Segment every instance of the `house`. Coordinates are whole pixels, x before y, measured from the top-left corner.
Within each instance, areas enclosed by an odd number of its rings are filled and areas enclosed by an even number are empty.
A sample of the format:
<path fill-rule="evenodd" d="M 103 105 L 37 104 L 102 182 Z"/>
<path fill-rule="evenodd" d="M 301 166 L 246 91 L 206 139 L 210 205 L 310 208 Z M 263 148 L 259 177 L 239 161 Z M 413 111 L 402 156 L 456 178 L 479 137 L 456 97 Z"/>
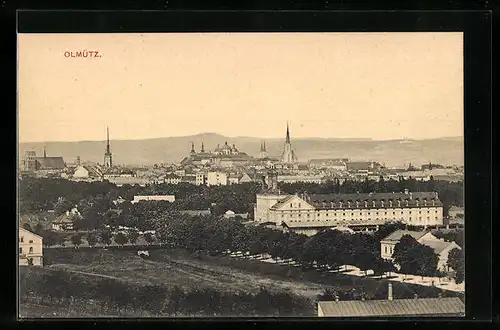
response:
<path fill-rule="evenodd" d="M 347 170 L 350 172 L 357 172 L 368 173 L 376 171 L 381 169 L 382 165 L 381 164 L 377 162 L 367 161 L 355 161 L 353 162 L 348 162 L 347 165 Z"/>
<path fill-rule="evenodd" d="M 397 230 L 381 240 L 380 245 L 381 243 L 381 256 L 383 259 L 392 260 L 392 257 L 394 250 L 395 245 L 400 241 L 403 236 L 408 235 L 414 238 L 418 242 L 420 243 L 422 239 L 427 238 L 431 236 L 437 239 L 431 232 L 421 231 Z"/>
<path fill-rule="evenodd" d="M 74 222 L 79 220 L 82 218 L 76 207 L 69 211 L 69 210 L 62 214 L 53 221 L 51 225 L 52 226 L 52 230 L 59 231 L 70 231 L 74 229 Z"/>
<path fill-rule="evenodd" d="M 239 178 L 239 183 L 246 183 L 251 182 L 253 181 L 251 177 L 246 173 L 243 173 Z"/>
<path fill-rule="evenodd" d="M 80 165 L 75 168 L 75 169 L 73 173 L 73 178 L 77 179 L 81 179 L 96 178 L 94 179 L 102 178 L 102 173 L 100 169 L 96 166 L 84 165 Z"/>
<path fill-rule="evenodd" d="M 19 228 L 19 265 L 28 265 L 43 266 L 43 238 L 23 228 Z"/>
<path fill-rule="evenodd" d="M 239 175 L 235 174 L 230 174 L 227 178 L 228 184 L 238 184 L 239 182 Z"/>
<path fill-rule="evenodd" d="M 419 243 L 431 247 L 438 257 L 437 269 L 443 271 L 449 271 L 447 264 L 448 256 L 449 252 L 455 248 L 462 249 L 456 242 L 447 242 L 443 239 L 439 239 L 430 232 L 421 231 L 423 232 L 416 231 L 398 230 L 381 240 L 381 258 L 388 260 L 392 260 L 392 256 L 394 251 L 394 246 L 400 241 L 403 236 L 408 235 L 414 238 Z"/>
<path fill-rule="evenodd" d="M 175 196 L 173 195 L 141 195 L 139 196 L 134 196 L 134 199 L 130 202 L 133 204 L 137 203 L 141 201 L 166 201 L 171 202 L 171 203 L 175 201 Z"/>
<path fill-rule="evenodd" d="M 228 183 L 228 178 L 226 173 L 222 172 L 208 172 L 207 175 L 206 184 L 209 186 L 214 186 L 227 185 Z"/>
<path fill-rule="evenodd" d="M 248 217 L 248 213 L 235 213 L 234 211 L 230 210 L 229 210 L 224 213 L 223 217 L 228 219 L 232 219 L 237 217 L 241 217 L 243 219 L 247 219 Z"/>
<path fill-rule="evenodd" d="M 165 175 L 164 179 L 164 183 L 171 184 L 179 184 L 181 181 L 181 177 L 172 173 Z"/>
<path fill-rule="evenodd" d="M 452 206 L 448 211 L 448 216 L 450 219 L 464 219 L 465 212 L 463 207 Z"/>

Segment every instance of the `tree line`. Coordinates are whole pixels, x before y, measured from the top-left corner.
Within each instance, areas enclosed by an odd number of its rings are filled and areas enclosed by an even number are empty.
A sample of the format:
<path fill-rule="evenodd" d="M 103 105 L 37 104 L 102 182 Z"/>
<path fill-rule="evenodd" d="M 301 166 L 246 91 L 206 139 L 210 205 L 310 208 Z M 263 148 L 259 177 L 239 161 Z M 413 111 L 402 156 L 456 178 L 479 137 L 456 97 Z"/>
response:
<path fill-rule="evenodd" d="M 176 201 L 169 206 L 175 209 L 191 209 L 198 210 L 212 208 L 213 214 L 221 214 L 229 209 L 237 213 L 253 212 L 253 203 L 255 203 L 255 195 L 261 190 L 261 184 L 256 182 L 222 186 L 199 186 L 187 183 L 171 184 L 164 183 L 147 185 L 146 187 L 125 185 L 119 187 L 109 181 L 95 182 L 77 182 L 64 179 L 28 178 L 19 181 L 20 211 L 25 212 L 33 212 L 53 209 L 57 208 L 57 212 L 63 212 L 75 205 L 82 203 L 92 204 L 101 202 L 112 208 L 110 204 L 119 197 L 132 202 L 134 195 L 176 195 Z M 337 180 L 331 180 L 321 184 L 311 183 L 279 183 L 279 187 L 283 192 L 291 194 L 306 192 L 310 194 L 342 193 L 397 192 L 407 189 L 414 192 L 429 191 L 436 191 L 444 205 L 445 216 L 451 205 L 463 206 L 463 182 L 452 182 L 435 180 L 425 181 L 419 181 L 414 179 L 386 180 L 382 178 L 378 181 L 372 180 L 359 181 L 347 180 L 341 183 Z M 62 198 L 66 200 L 65 204 L 55 205 Z"/>
<path fill-rule="evenodd" d="M 382 259 L 380 253 L 380 240 L 395 230 L 405 228 L 403 224 L 399 223 L 388 224 L 381 226 L 376 234 L 360 233 L 347 233 L 335 230 L 324 230 L 311 237 L 293 232 L 285 232 L 261 226 L 246 226 L 242 224 L 228 219 L 217 217 L 203 217 L 193 218 L 174 213 L 166 213 L 156 219 L 156 234 L 158 239 L 168 246 L 184 249 L 194 253 L 206 253 L 212 255 L 224 254 L 228 251 L 247 253 L 251 255 L 268 254 L 275 259 L 288 260 L 296 262 L 304 269 L 309 269 L 313 267 L 338 269 L 341 265 L 353 265 L 364 271 L 373 270 L 376 276 L 396 271 L 393 262 Z M 397 260 L 405 266 L 405 270 L 410 274 L 426 276 L 435 276 L 437 272 L 437 257 L 432 249 L 424 249 L 418 248 L 412 255 L 419 255 L 419 260 L 406 268 L 407 259 Z"/>

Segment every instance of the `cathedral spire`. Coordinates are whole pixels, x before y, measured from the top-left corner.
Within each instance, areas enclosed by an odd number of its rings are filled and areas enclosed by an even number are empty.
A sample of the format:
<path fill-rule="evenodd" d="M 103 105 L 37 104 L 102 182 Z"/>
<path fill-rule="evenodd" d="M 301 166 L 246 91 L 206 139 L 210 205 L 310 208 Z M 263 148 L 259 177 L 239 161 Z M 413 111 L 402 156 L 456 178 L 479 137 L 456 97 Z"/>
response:
<path fill-rule="evenodd" d="M 288 122 L 287 120 L 287 124 L 286 137 L 286 143 L 290 143 L 290 139 L 289 126 Z"/>
<path fill-rule="evenodd" d="M 204 145 L 204 144 L 202 141 L 201 148 L 201 152 L 205 152 Z"/>
<path fill-rule="evenodd" d="M 43 158 L 46 158 L 46 148 L 44 145 L 43 154 Z"/>
<path fill-rule="evenodd" d="M 264 140 L 263 145 L 263 151 L 266 152 L 266 145 Z"/>
<path fill-rule="evenodd" d="M 110 154 L 111 153 L 110 150 L 110 145 L 109 132 L 109 128 L 107 125 L 107 139 L 106 150 L 106 154 Z"/>
<path fill-rule="evenodd" d="M 195 154 L 195 151 L 194 142 L 191 142 L 191 154 Z"/>

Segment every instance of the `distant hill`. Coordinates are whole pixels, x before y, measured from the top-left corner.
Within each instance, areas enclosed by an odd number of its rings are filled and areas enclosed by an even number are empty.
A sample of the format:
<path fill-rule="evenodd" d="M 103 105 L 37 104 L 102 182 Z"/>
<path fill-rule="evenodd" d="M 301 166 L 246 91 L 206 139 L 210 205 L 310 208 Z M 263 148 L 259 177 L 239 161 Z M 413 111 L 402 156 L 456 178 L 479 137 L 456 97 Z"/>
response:
<path fill-rule="evenodd" d="M 423 140 L 403 140 L 380 141 L 361 139 L 326 139 L 312 138 L 296 139 L 292 139 L 292 145 L 301 163 L 313 158 L 348 158 L 352 160 L 370 160 L 384 163 L 388 166 L 402 166 L 409 163 L 419 165 L 430 162 L 444 165 L 452 164 L 463 165 L 463 141 L 461 137 L 442 138 Z M 119 164 L 153 164 L 178 162 L 190 152 L 192 140 L 195 144 L 196 151 L 200 151 L 202 141 L 206 150 L 214 149 L 218 144 L 222 145 L 227 141 L 230 145 L 235 144 L 238 149 L 252 156 L 258 156 L 262 139 L 251 137 L 227 137 L 214 133 L 205 133 L 196 135 L 183 137 L 173 137 L 139 140 L 111 140 L 111 147 L 114 163 Z M 26 150 L 34 150 L 41 156 L 45 145 L 48 156 L 62 156 L 66 162 L 73 162 L 79 155 L 82 161 L 90 161 L 102 163 L 105 146 L 105 141 L 82 141 L 74 142 L 20 143 L 19 150 L 22 156 Z M 280 156 L 285 139 L 265 139 L 268 152 L 271 156 Z"/>

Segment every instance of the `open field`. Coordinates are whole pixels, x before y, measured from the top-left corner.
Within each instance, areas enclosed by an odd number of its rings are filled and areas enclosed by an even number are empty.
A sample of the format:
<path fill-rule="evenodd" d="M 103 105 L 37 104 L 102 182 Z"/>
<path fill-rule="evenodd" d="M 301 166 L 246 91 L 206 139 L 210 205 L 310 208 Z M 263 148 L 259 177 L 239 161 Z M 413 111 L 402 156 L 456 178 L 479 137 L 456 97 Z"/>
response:
<path fill-rule="evenodd" d="M 304 281 L 293 281 L 289 279 L 281 279 L 277 276 L 273 276 L 247 271 L 217 263 L 213 260 L 200 260 L 192 257 L 188 254 L 181 251 L 156 250 L 150 251 L 151 259 L 144 259 L 137 256 L 134 251 L 110 251 L 96 250 L 83 252 L 79 251 L 57 252 L 58 257 L 52 257 L 51 264 L 46 266 L 51 269 L 59 269 L 82 275 L 100 277 L 106 277 L 128 282 L 139 283 L 144 285 L 151 284 L 170 286 L 175 285 L 186 288 L 200 288 L 209 287 L 218 289 L 222 291 L 257 293 L 262 286 L 272 291 L 288 291 L 309 298 L 313 298 L 322 291 L 325 285 Z"/>
<path fill-rule="evenodd" d="M 138 316 L 145 317 L 169 314 L 150 314 L 147 308 L 142 308 L 142 303 L 135 305 L 142 309 L 112 307 L 110 303 L 102 303 L 97 299 L 89 299 L 88 291 L 98 292 L 103 286 L 119 284 L 126 288 L 131 288 L 132 295 L 129 299 L 136 300 L 135 293 L 139 294 L 148 286 L 154 285 L 159 290 L 171 290 L 178 286 L 185 291 L 211 289 L 230 295 L 247 294 L 257 295 L 262 287 L 275 294 L 286 293 L 305 299 L 301 306 L 303 316 L 316 316 L 315 303 L 318 295 L 326 288 L 333 288 L 343 291 L 365 292 L 373 299 L 385 299 L 387 295 L 387 279 L 352 276 L 341 273 L 320 272 L 314 269 L 306 271 L 289 265 L 267 263 L 255 260 L 240 259 L 223 256 L 192 255 L 185 251 L 162 248 L 149 251 L 150 256 L 147 260 L 137 256 L 135 250 L 127 249 L 114 249 L 110 250 L 96 249 L 45 249 L 46 267 L 22 268 L 21 275 L 22 282 L 21 289 L 22 303 L 20 313 L 22 317 L 95 317 Z M 40 287 L 39 281 L 47 274 L 54 274 L 52 285 L 59 286 L 58 273 L 68 277 L 71 284 L 65 290 L 69 293 L 62 298 L 52 300 L 42 299 L 29 291 Z M 436 297 L 440 291 L 444 296 L 456 296 L 456 293 L 423 286 L 393 282 L 393 290 L 395 298 L 407 298 L 417 294 L 421 297 Z M 81 291 L 74 295 L 74 290 Z"/>

